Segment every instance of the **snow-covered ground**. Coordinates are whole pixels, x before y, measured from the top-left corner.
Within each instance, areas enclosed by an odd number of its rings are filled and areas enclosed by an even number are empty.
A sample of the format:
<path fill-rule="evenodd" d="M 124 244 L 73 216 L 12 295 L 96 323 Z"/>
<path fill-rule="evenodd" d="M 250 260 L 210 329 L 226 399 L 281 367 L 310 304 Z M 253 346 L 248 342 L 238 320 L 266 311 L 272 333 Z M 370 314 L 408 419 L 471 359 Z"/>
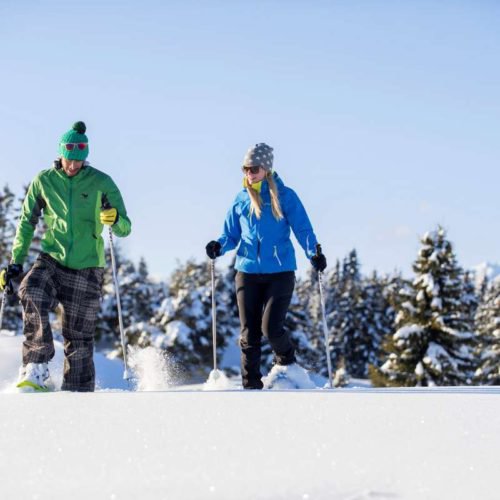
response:
<path fill-rule="evenodd" d="M 18 394 L 5 391 L 15 377 L 19 360 L 20 337 L 0 336 L 0 378 L 4 391 L 0 395 L 0 498 L 5 500 L 44 499 L 287 499 L 369 500 L 400 499 L 496 499 L 500 497 L 497 479 L 500 444 L 500 388 L 370 389 L 267 391 L 196 391 L 194 386 L 176 387 L 176 391 L 124 392 L 120 363 L 97 356 L 97 371 L 102 391 L 89 394 L 62 393 Z"/>

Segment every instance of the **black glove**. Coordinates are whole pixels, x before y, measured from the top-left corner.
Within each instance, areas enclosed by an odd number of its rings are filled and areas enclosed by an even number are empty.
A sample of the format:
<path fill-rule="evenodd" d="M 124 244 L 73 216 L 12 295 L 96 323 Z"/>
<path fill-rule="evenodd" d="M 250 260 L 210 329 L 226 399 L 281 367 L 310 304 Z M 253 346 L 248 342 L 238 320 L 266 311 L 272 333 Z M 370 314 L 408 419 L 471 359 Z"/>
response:
<path fill-rule="evenodd" d="M 217 241 L 210 241 L 206 246 L 206 251 L 207 255 L 211 260 L 215 259 L 221 255 L 221 244 Z"/>
<path fill-rule="evenodd" d="M 310 259 L 312 265 L 315 270 L 319 272 L 323 272 L 327 266 L 327 263 L 325 255 L 323 254 L 321 249 L 321 245 L 318 244 L 316 248 L 316 255 L 315 255 Z"/>
<path fill-rule="evenodd" d="M 0 290 L 5 290 L 8 294 L 12 294 L 14 292 L 12 284 L 12 280 L 16 278 L 21 275 L 23 270 L 22 265 L 18 264 L 10 264 L 5 268 L 0 271 Z"/>

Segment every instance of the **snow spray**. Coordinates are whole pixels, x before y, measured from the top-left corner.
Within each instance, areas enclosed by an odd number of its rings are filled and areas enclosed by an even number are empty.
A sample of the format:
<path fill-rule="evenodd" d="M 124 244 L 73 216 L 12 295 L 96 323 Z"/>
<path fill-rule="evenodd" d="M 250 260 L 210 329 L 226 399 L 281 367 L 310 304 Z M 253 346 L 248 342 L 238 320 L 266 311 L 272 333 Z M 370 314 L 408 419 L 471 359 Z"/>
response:
<path fill-rule="evenodd" d="M 177 369 L 175 364 L 168 353 L 152 346 L 143 349 L 136 347 L 129 346 L 129 364 L 134 373 L 134 377 L 137 391 L 162 391 L 169 390 L 175 383 L 177 376 Z"/>
<path fill-rule="evenodd" d="M 203 386 L 203 390 L 207 391 L 212 390 L 225 390 L 229 389 L 231 384 L 229 380 L 223 371 L 217 369 L 210 372 L 209 377 L 207 381 Z"/>

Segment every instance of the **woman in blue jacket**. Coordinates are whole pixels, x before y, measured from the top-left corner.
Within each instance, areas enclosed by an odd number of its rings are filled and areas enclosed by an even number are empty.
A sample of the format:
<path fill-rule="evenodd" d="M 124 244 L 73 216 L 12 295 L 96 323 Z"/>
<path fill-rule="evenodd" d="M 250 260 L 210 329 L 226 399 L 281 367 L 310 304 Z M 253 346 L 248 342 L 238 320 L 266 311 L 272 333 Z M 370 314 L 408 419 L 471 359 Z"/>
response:
<path fill-rule="evenodd" d="M 284 323 L 295 285 L 296 258 L 290 236 L 291 229 L 316 270 L 323 271 L 326 267 L 326 260 L 323 254 L 316 255 L 317 240 L 306 212 L 296 193 L 285 185 L 273 169 L 273 148 L 264 143 L 259 143 L 249 149 L 245 157 L 242 169 L 244 173 L 243 190 L 238 193 L 226 218 L 222 235 L 218 240 L 209 242 L 206 247 L 207 257 L 214 259 L 237 247 L 236 268 L 236 289 L 241 328 L 240 346 L 242 351 L 241 362 L 243 385 L 244 389 L 262 389 L 260 366 L 262 333 L 267 337 L 274 353 L 278 365 L 289 365 L 295 362 L 295 351 L 288 334 L 284 330 Z"/>

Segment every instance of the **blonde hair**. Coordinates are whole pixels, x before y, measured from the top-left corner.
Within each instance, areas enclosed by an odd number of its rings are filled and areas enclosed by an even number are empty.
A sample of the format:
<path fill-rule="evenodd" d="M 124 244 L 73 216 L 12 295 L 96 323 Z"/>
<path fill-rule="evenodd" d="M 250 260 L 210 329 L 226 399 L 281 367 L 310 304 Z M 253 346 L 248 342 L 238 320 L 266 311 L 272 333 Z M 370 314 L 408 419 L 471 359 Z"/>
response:
<path fill-rule="evenodd" d="M 283 219 L 283 214 L 280 203 L 278 189 L 272 172 L 267 172 L 266 176 L 269 186 L 272 212 L 276 220 L 280 220 Z M 246 182 L 246 188 L 249 195 L 251 204 L 250 209 L 250 218 L 254 213 L 258 220 L 261 218 L 262 212 L 262 198 L 259 192 L 255 190 Z"/>

